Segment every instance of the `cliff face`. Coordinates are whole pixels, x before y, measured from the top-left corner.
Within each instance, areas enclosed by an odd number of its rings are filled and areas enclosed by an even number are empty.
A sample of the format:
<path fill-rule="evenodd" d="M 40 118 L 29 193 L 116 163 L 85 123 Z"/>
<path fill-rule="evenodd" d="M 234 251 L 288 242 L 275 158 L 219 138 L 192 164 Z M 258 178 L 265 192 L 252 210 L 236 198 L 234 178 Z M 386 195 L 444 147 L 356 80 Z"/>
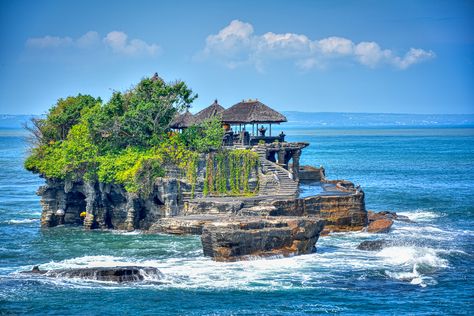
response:
<path fill-rule="evenodd" d="M 206 174 L 206 164 L 209 159 L 209 155 L 202 155 L 197 165 L 196 181 L 193 186 L 179 170 L 169 170 L 167 177 L 157 178 L 147 194 L 127 192 L 122 185 L 101 183 L 97 181 L 75 181 L 46 179 L 46 184 L 39 189 L 37 193 L 41 196 L 41 204 L 43 209 L 41 221 L 42 227 L 52 227 L 63 224 L 70 225 L 82 225 L 89 230 L 94 228 L 127 230 L 140 229 L 147 230 L 150 226 L 161 218 L 166 218 L 180 215 L 184 202 L 196 198 L 202 198 L 206 182 L 209 178 Z M 254 168 L 248 172 L 248 189 L 253 192 L 258 189 L 258 169 Z M 226 190 L 230 190 L 230 179 L 225 179 Z M 216 194 L 214 191 L 209 194 Z"/>
<path fill-rule="evenodd" d="M 82 181 L 76 182 L 47 180 L 47 184 L 39 189 L 38 193 L 41 197 L 41 202 L 43 209 L 41 223 L 42 227 L 52 227 L 60 224 L 83 225 L 86 229 L 103 228 L 129 230 L 138 229 L 147 229 L 154 222 L 162 217 L 168 217 L 177 215 L 179 211 L 180 185 L 180 180 L 172 178 L 160 178 L 155 182 L 152 192 L 144 198 L 135 193 L 126 192 L 121 185 L 106 184 Z M 88 213 L 85 217 L 80 214 L 84 212 Z"/>
<path fill-rule="evenodd" d="M 298 199 L 284 200 L 279 200 L 272 203 L 275 208 L 271 215 L 297 216 L 316 215 L 326 220 L 326 224 L 324 233 L 346 231 L 354 231 L 361 230 L 367 226 L 367 212 L 365 208 L 365 200 L 363 191 L 358 190 L 344 195 L 331 195 L 327 196 L 321 195 Z"/>

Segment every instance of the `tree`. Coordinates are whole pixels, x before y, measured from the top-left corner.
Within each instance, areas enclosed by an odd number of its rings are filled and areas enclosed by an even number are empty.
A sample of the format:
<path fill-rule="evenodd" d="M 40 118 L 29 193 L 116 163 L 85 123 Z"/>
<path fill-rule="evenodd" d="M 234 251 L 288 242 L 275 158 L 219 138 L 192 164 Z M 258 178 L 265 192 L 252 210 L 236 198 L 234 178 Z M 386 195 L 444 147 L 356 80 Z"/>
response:
<path fill-rule="evenodd" d="M 121 149 L 130 146 L 147 147 L 159 144 L 163 134 L 169 129 L 169 125 L 174 116 L 198 96 L 182 82 L 166 83 L 158 77 L 144 78 L 137 86 L 124 93 L 115 92 L 109 102 L 88 119 L 92 135 L 97 142 L 102 143 L 109 148 Z"/>
<path fill-rule="evenodd" d="M 222 146 L 223 138 L 224 134 L 224 130 L 222 126 L 222 123 L 219 118 L 213 117 L 199 124 L 190 127 L 184 130 L 181 136 L 183 138 L 183 142 L 189 147 L 200 152 L 206 152 L 210 150 L 219 150 Z"/>
<path fill-rule="evenodd" d="M 50 109 L 46 117 L 41 119 L 35 118 L 31 119 L 31 125 L 26 126 L 27 129 L 31 131 L 34 144 L 40 145 L 58 141 L 65 140 L 71 128 L 75 125 L 79 123 L 81 116 L 81 112 L 94 106 L 101 103 L 101 98 L 96 99 L 89 95 L 82 95 L 80 94 L 76 96 L 70 96 L 65 99 L 59 99 L 55 105 Z"/>

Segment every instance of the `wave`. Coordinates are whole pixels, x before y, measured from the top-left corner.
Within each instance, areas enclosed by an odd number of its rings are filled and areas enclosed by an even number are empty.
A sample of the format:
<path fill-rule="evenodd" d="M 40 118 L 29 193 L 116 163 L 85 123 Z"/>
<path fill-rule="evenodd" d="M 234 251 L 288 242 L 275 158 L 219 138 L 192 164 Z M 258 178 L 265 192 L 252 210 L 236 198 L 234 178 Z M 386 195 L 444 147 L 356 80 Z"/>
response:
<path fill-rule="evenodd" d="M 403 281 L 408 281 L 412 284 L 419 285 L 423 287 L 436 284 L 436 280 L 429 275 L 439 269 L 442 269 L 448 267 L 448 260 L 445 259 L 439 256 L 440 253 L 446 253 L 446 251 L 433 249 L 434 248 L 411 246 L 400 246 L 398 247 L 390 247 L 383 249 L 377 253 L 377 257 L 381 258 L 384 265 L 396 266 L 402 269 L 402 271 L 385 270 L 386 275 L 392 278 Z M 405 270 L 409 267 L 409 271 Z"/>
<path fill-rule="evenodd" d="M 397 212 L 398 215 L 402 215 L 406 216 L 411 220 L 417 222 L 422 222 L 431 221 L 434 219 L 445 216 L 445 214 L 440 212 L 417 209 L 418 210 Z"/>
<path fill-rule="evenodd" d="M 28 219 L 14 219 L 3 222 L 3 223 L 10 224 L 27 224 L 32 223 L 39 222 L 40 219 L 38 218 L 32 218 Z"/>

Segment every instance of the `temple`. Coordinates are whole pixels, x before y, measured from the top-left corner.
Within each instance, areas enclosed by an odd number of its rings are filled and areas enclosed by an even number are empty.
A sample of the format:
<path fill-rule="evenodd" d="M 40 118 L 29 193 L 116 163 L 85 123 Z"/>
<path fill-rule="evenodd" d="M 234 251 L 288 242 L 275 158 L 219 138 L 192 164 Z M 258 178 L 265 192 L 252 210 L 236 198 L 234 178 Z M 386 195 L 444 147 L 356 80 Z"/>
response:
<path fill-rule="evenodd" d="M 256 99 L 243 100 L 227 109 L 220 105 L 216 99 L 212 104 L 194 115 L 190 112 L 188 106 L 185 112 L 177 115 L 172 122 L 170 127 L 176 130 L 182 130 L 196 124 L 199 124 L 214 117 L 219 118 L 225 131 L 223 142 L 224 146 L 251 147 L 258 145 L 265 145 L 265 151 L 260 153 L 265 159 L 278 164 L 285 169 L 291 172 L 291 177 L 297 182 L 300 177 L 300 173 L 306 170 L 300 170 L 300 166 L 299 162 L 302 149 L 308 146 L 308 143 L 289 143 L 285 142 L 285 133 L 282 131 L 276 135 L 272 134 L 272 124 L 274 126 L 287 121 L 285 116 Z M 307 175 L 302 178 L 307 178 Z"/>

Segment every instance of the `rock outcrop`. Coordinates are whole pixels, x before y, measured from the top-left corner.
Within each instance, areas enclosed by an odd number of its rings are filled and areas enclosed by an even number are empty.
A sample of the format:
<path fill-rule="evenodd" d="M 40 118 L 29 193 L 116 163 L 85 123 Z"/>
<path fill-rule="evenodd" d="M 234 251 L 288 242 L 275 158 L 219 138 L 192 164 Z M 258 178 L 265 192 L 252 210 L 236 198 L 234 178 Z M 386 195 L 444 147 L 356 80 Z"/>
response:
<path fill-rule="evenodd" d="M 357 247 L 358 250 L 371 251 L 379 251 L 388 246 L 389 244 L 389 242 L 385 240 L 381 239 L 383 240 L 369 240 L 361 242 Z"/>
<path fill-rule="evenodd" d="M 97 228 L 126 230 L 141 229 L 148 229 L 151 224 L 163 217 L 176 216 L 179 211 L 179 200 L 181 196 L 178 188 L 180 187 L 179 180 L 174 178 L 160 178 L 153 184 L 153 190 L 145 197 L 141 197 L 134 193 L 127 192 L 121 185 L 105 184 L 95 182 L 79 181 L 73 182 L 48 179 L 46 185 L 42 186 L 38 191 L 43 209 L 41 220 L 42 227 L 52 227 L 60 224 L 73 225 L 82 225 L 87 229 Z M 81 213 L 88 214 L 81 218 Z"/>
<path fill-rule="evenodd" d="M 374 233 L 385 233 L 389 232 L 394 222 L 395 221 L 412 222 L 407 216 L 399 215 L 394 212 L 384 211 L 376 213 L 372 211 L 368 211 L 367 214 L 368 221 L 367 232 Z"/>
<path fill-rule="evenodd" d="M 367 214 L 369 222 L 371 222 L 380 219 L 387 219 L 401 221 L 407 222 L 411 222 L 411 221 L 407 216 L 396 214 L 398 213 L 388 211 L 384 211 L 378 212 L 368 211 Z"/>
<path fill-rule="evenodd" d="M 161 279 L 163 275 L 157 268 L 151 267 L 131 266 L 109 267 L 79 268 L 49 270 L 40 270 L 38 266 L 36 266 L 30 271 L 24 271 L 23 274 L 40 274 L 48 277 L 63 278 L 77 278 L 89 280 L 104 281 L 121 283 L 124 282 L 135 282 L 142 281 L 146 278 L 156 280 Z"/>
<path fill-rule="evenodd" d="M 312 253 L 315 249 L 315 245 L 324 226 L 324 220 L 317 217 L 285 217 L 267 218 L 237 217 L 222 221 L 216 221 L 205 224 L 202 233 L 201 238 L 204 255 L 212 257 L 215 261 L 230 261 L 246 259 L 255 256 L 264 256 L 281 255 L 286 256 Z"/>
<path fill-rule="evenodd" d="M 389 219 L 378 219 L 369 223 L 369 224 L 367 228 L 367 232 L 372 233 L 388 233 L 393 224 L 393 220 Z"/>

